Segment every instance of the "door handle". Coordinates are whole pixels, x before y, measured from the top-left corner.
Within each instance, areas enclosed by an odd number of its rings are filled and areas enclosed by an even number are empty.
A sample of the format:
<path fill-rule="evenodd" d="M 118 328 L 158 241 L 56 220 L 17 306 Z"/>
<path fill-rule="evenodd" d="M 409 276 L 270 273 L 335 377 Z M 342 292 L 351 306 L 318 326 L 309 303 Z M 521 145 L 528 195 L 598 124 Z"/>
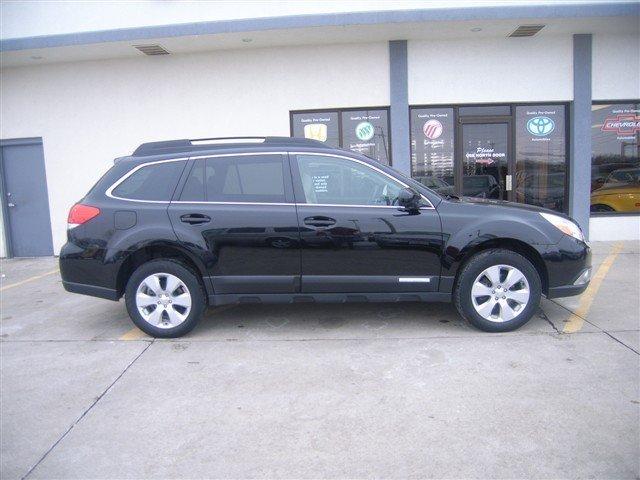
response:
<path fill-rule="evenodd" d="M 202 224 L 210 222 L 211 218 L 209 216 L 201 214 L 185 214 L 180 217 L 181 222 L 186 223 L 193 225 Z"/>
<path fill-rule="evenodd" d="M 304 220 L 304 224 L 308 226 L 317 227 L 328 227 L 336 224 L 336 220 L 332 218 L 323 216 L 313 216 L 311 217 L 306 217 Z"/>

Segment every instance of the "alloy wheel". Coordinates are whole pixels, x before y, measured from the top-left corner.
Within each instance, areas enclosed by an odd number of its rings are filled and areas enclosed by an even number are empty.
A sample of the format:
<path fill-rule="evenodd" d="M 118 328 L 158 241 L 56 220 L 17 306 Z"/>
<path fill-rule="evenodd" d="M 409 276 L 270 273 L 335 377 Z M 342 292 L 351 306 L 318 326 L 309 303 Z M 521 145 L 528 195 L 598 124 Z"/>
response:
<path fill-rule="evenodd" d="M 472 302 L 477 313 L 487 320 L 494 322 L 505 322 L 515 319 L 526 307 L 530 298 L 530 287 L 525 275 L 515 267 L 508 265 L 495 265 L 486 269 L 478 275 L 474 282 L 471 290 Z"/>
<path fill-rule="evenodd" d="M 176 327 L 185 321 L 190 313 L 192 302 L 191 295 L 185 283 L 176 276 L 168 273 L 154 273 L 143 280 L 138 287 L 135 300 L 137 309 L 144 320 L 155 327 L 164 329 Z"/>

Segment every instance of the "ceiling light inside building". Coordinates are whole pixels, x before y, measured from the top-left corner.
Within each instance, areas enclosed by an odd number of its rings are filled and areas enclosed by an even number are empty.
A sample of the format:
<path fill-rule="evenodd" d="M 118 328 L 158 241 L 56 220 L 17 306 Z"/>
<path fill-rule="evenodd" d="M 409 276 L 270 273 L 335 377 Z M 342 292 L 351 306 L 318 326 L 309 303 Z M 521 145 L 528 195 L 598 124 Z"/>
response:
<path fill-rule="evenodd" d="M 171 53 L 161 46 L 156 44 L 150 44 L 148 45 L 133 45 L 134 48 L 146 55 L 152 56 L 161 55 L 167 55 Z"/>
<path fill-rule="evenodd" d="M 508 37 L 528 37 L 536 35 L 545 25 L 521 25 L 514 31 Z"/>

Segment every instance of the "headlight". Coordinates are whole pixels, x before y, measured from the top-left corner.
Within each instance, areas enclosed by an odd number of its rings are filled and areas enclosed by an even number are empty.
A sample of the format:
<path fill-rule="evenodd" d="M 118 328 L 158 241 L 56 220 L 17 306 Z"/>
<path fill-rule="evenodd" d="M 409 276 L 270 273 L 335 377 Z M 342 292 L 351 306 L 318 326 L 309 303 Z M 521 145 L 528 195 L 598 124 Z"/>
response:
<path fill-rule="evenodd" d="M 563 217 L 549 213 L 539 212 L 542 217 L 544 218 L 561 231 L 567 235 L 571 236 L 581 241 L 585 242 L 584 236 L 581 230 L 578 225 L 571 221 Z"/>

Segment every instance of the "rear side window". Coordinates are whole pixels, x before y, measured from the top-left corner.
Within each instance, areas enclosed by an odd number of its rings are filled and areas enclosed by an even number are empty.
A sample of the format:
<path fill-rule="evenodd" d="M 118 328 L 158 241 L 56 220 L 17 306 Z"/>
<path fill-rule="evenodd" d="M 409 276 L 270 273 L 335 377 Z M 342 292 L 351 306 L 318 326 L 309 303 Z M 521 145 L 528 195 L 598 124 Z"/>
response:
<path fill-rule="evenodd" d="M 169 201 L 171 198 L 176 185 L 185 165 L 186 161 L 174 161 L 148 165 L 139 169 L 129 176 L 112 191 L 112 195 L 116 197 L 135 200 L 160 201 Z"/>
<path fill-rule="evenodd" d="M 228 156 L 196 160 L 188 177 L 180 197 L 180 201 L 201 201 L 275 203 L 285 203 L 285 197 L 283 155 L 266 155 Z"/>

